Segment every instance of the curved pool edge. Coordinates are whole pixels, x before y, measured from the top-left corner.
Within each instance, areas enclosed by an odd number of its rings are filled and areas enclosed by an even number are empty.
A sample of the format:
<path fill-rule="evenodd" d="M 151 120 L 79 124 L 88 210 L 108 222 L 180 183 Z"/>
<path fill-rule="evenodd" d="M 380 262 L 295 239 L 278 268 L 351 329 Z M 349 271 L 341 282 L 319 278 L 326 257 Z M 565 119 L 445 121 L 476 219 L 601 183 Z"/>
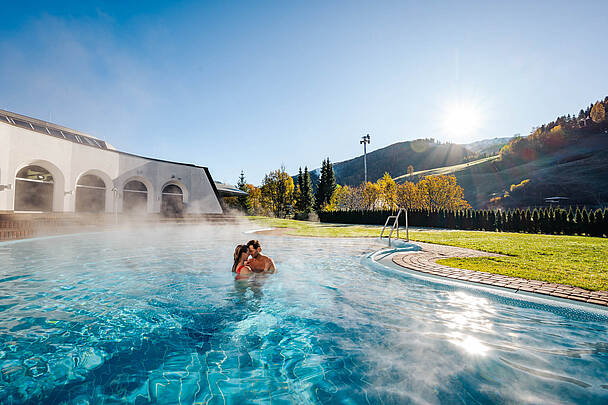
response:
<path fill-rule="evenodd" d="M 443 286 L 443 289 L 455 290 L 460 289 L 473 290 L 485 296 L 490 296 L 502 300 L 506 299 L 515 301 L 532 303 L 555 308 L 561 310 L 575 310 L 593 314 L 604 319 L 608 318 L 608 307 L 591 303 L 582 302 L 570 299 L 554 296 L 496 286 L 469 281 L 450 278 L 427 273 L 401 266 L 392 261 L 392 257 L 396 254 L 407 252 L 421 251 L 421 247 L 412 242 L 400 241 L 400 247 L 384 248 L 368 254 L 363 259 L 371 267 L 388 275 L 403 278 L 412 277 L 429 284 Z"/>

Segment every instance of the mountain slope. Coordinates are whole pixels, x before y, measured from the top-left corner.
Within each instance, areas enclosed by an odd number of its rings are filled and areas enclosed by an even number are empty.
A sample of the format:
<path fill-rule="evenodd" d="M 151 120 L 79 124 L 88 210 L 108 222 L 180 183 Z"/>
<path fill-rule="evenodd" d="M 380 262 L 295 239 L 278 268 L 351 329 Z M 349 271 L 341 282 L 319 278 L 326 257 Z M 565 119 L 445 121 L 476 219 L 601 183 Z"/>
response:
<path fill-rule="evenodd" d="M 567 197 L 561 205 L 576 205 L 592 207 L 600 207 L 608 203 L 608 153 L 608 134 L 596 134 L 584 137 L 576 144 L 537 159 L 517 165 L 513 165 L 499 159 L 494 159 L 478 164 L 452 171 L 456 177 L 459 185 L 463 186 L 465 199 L 475 208 L 489 207 L 489 199 L 495 196 L 502 197 L 506 191 L 510 191 L 511 185 L 518 184 L 527 179 L 531 180 L 523 189 L 507 198 L 502 198 L 497 205 L 506 208 L 546 205 L 545 198 L 552 197 Z"/>
<path fill-rule="evenodd" d="M 368 181 L 375 181 L 386 172 L 393 176 L 401 175 L 407 172 L 407 168 L 410 164 L 417 170 L 425 170 L 462 163 L 465 157 L 471 154 L 463 145 L 449 144 L 440 144 L 431 139 L 400 142 L 371 152 L 367 154 Z M 337 184 L 353 186 L 361 184 L 364 179 L 364 170 L 363 155 L 349 160 L 333 164 Z"/>
<path fill-rule="evenodd" d="M 510 137 L 504 137 L 500 138 L 486 139 L 462 145 L 467 149 L 475 153 L 482 154 L 493 155 L 498 153 L 502 147 L 509 143 L 512 138 Z"/>

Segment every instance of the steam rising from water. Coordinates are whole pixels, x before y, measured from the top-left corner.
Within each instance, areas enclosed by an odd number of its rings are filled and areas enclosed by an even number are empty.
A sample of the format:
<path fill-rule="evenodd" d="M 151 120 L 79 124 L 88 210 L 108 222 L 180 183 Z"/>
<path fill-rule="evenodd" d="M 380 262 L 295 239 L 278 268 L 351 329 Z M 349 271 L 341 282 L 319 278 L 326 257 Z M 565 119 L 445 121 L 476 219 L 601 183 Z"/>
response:
<path fill-rule="evenodd" d="M 2 373 L 0 402 L 127 401 L 174 403 L 288 400 L 298 403 L 326 403 L 581 402 L 606 400 L 607 360 L 606 319 L 550 310 L 538 304 L 526 306 L 457 288 L 449 288 L 411 278 L 395 278 L 373 270 L 365 254 L 380 248 L 373 240 L 260 237 L 265 252 L 276 259 L 278 274 L 236 283 L 230 270 L 234 246 L 249 239 L 252 226 L 168 225 L 149 227 L 134 223 L 131 228 L 108 232 L 0 245 L 0 268 L 6 269 L 0 283 L 3 298 L 0 302 L 0 366 Z"/>

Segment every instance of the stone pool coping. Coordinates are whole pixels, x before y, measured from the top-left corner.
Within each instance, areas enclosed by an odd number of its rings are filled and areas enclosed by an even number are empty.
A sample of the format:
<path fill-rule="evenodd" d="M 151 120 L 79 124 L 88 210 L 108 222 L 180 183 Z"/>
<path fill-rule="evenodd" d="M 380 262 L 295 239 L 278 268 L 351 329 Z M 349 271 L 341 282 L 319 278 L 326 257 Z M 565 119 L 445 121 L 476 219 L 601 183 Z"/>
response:
<path fill-rule="evenodd" d="M 399 266 L 424 273 L 456 280 L 505 288 L 523 292 L 534 293 L 608 307 L 608 291 L 592 291 L 567 285 L 546 282 L 472 270 L 467 270 L 450 267 L 436 263 L 438 259 L 454 257 L 498 257 L 502 255 L 464 248 L 420 242 L 414 243 L 422 249 L 418 251 L 399 252 L 392 255 L 392 261 Z"/>

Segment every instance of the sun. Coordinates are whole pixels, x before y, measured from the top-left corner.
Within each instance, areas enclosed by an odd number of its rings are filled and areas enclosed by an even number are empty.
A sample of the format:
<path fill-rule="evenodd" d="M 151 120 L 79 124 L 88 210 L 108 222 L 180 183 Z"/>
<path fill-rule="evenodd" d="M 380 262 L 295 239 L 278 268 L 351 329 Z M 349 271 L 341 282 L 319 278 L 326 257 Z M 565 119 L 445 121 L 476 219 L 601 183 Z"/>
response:
<path fill-rule="evenodd" d="M 460 142 L 469 140 L 475 136 L 481 125 L 482 118 L 482 114 L 478 105 L 472 102 L 458 102 L 450 104 L 446 107 L 442 115 L 442 120 L 443 132 L 447 135 L 450 140 Z"/>

